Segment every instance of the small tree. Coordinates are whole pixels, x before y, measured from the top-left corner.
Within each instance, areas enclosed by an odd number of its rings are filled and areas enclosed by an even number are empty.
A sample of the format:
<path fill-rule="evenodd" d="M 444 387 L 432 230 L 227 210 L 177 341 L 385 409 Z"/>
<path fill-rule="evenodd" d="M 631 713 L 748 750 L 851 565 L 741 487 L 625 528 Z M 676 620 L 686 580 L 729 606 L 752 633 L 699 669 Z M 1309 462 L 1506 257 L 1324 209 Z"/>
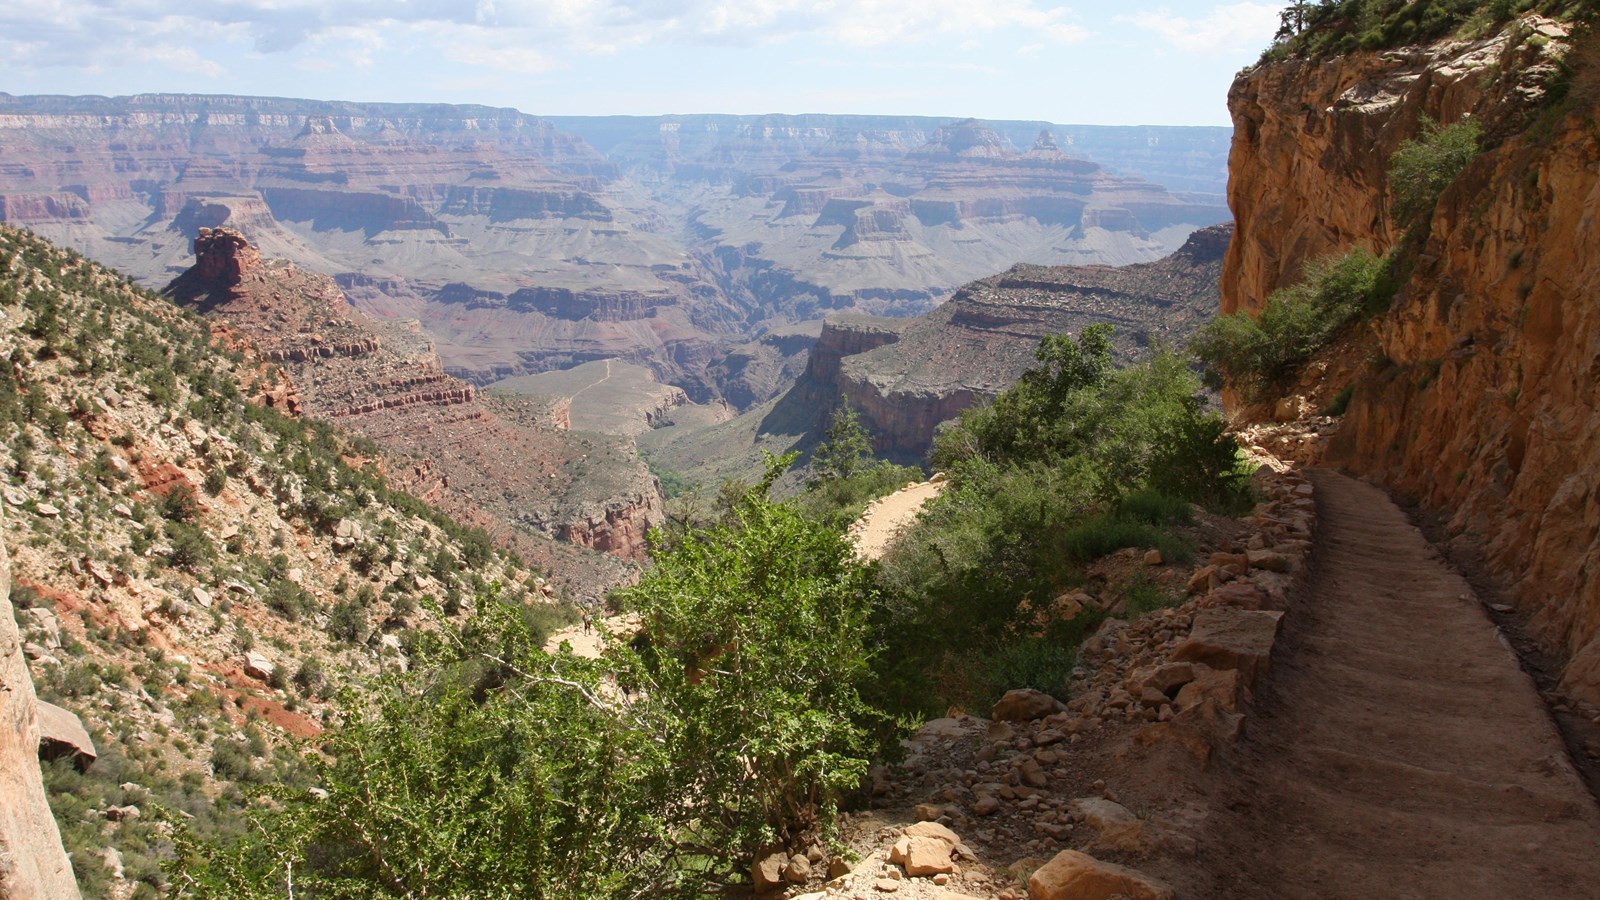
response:
<path fill-rule="evenodd" d="M 811 483 L 816 483 L 832 479 L 848 479 L 864 466 L 871 457 L 870 439 L 857 413 L 847 400 L 841 400 L 839 407 L 835 410 L 824 433 L 824 440 L 813 453 L 811 465 Z"/>
<path fill-rule="evenodd" d="M 712 859 L 724 874 L 742 870 L 758 847 L 774 842 L 798 845 L 829 820 L 840 795 L 860 784 L 872 755 L 876 728 L 884 719 L 860 698 L 869 675 L 868 616 L 875 598 L 867 570 L 855 562 L 842 535 L 803 517 L 793 504 L 768 500 L 769 488 L 794 455 L 769 460 L 765 480 L 747 491 L 730 524 L 718 524 L 685 536 L 621 599 L 642 616 L 648 647 L 621 660 L 624 676 L 650 696 L 667 722 L 666 737 L 676 802 L 669 814 L 676 843 Z"/>

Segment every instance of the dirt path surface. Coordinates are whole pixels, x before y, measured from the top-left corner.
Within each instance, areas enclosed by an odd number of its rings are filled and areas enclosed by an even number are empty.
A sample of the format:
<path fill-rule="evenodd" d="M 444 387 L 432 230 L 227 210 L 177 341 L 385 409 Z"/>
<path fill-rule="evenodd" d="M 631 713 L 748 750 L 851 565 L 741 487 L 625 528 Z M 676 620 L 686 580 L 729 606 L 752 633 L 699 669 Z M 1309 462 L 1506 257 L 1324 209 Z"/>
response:
<path fill-rule="evenodd" d="M 1383 492 L 1332 472 L 1315 472 L 1321 528 L 1308 586 L 1289 613 L 1273 666 L 1239 749 L 1241 779 L 1201 850 L 1217 898 L 1571 898 L 1600 896 L 1600 811 L 1574 771 L 1541 700 L 1461 576 L 1447 565 Z"/>
<path fill-rule="evenodd" d="M 568 642 L 575 656 L 597 660 L 601 655 L 607 640 L 617 638 L 626 640 L 639 631 L 640 619 L 636 614 L 594 620 L 590 628 L 586 630 L 580 622 L 550 634 L 543 647 L 547 653 L 554 653 L 558 651 L 562 642 Z"/>
<path fill-rule="evenodd" d="M 850 534 L 855 543 L 857 556 L 865 560 L 874 560 L 880 558 L 898 533 L 913 522 L 924 504 L 938 496 L 944 486 L 944 481 L 929 481 L 908 486 L 871 504 L 857 522 L 852 525 Z"/>

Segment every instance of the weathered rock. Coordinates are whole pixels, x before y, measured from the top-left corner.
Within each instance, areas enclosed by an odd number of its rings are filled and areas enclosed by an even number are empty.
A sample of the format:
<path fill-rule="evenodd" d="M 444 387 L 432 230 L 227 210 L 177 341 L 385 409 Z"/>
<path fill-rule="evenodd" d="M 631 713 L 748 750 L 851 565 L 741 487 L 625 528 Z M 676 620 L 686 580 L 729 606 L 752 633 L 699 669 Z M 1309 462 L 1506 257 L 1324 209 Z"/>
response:
<path fill-rule="evenodd" d="M 1271 550 L 1251 550 L 1246 553 L 1250 567 L 1281 573 L 1291 572 L 1292 564 L 1288 557 L 1281 553 Z"/>
<path fill-rule="evenodd" d="M 1064 706 L 1056 698 L 1035 689 L 1019 689 L 1008 691 L 993 707 L 991 718 L 998 721 L 1027 721 L 1041 718 L 1063 710 Z"/>
<path fill-rule="evenodd" d="M 264 681 L 270 679 L 276 668 L 275 664 L 265 656 L 252 650 L 245 655 L 243 666 L 245 674 Z"/>
<path fill-rule="evenodd" d="M 1203 663 L 1211 668 L 1237 670 L 1246 686 L 1251 686 L 1267 668 L 1283 614 L 1277 611 L 1247 610 L 1228 607 L 1215 607 L 1200 611 L 1195 617 L 1190 637 L 1177 647 L 1173 654 L 1173 660 Z"/>
<path fill-rule="evenodd" d="M 97 759 L 97 751 L 92 739 L 78 717 L 70 711 L 44 701 L 37 701 L 40 736 L 38 752 L 41 758 L 50 759 L 70 758 L 79 771 L 86 771 Z"/>
<path fill-rule="evenodd" d="M 1173 703 L 1181 712 L 1203 704 L 1209 704 L 1219 711 L 1237 712 L 1241 692 L 1240 673 L 1236 670 L 1218 670 L 1206 665 L 1196 664 L 1193 669 L 1195 678 L 1179 690 Z"/>
<path fill-rule="evenodd" d="M 1096 830 L 1095 849 L 1123 853 L 1142 853 L 1147 844 L 1145 823 L 1122 805 L 1102 797 L 1085 797 L 1073 801 L 1072 806 L 1074 811 L 1087 825 Z"/>
<path fill-rule="evenodd" d="M 812 866 L 806 855 L 796 854 L 790 858 L 784 870 L 784 877 L 786 881 L 795 884 L 804 884 L 809 881 L 812 875 Z"/>
<path fill-rule="evenodd" d="M 1028 880 L 1029 900 L 1110 900 L 1115 897 L 1130 900 L 1174 900 L 1176 893 L 1167 885 L 1125 867 L 1103 862 L 1079 851 L 1065 850 L 1031 874 Z"/>
<path fill-rule="evenodd" d="M 752 868 L 752 882 L 756 893 L 769 893 L 782 887 L 786 883 L 784 875 L 789 863 L 788 854 L 778 851 L 758 856 Z"/>
<path fill-rule="evenodd" d="M 952 845 L 938 837 L 904 836 L 893 845 L 890 855 L 890 861 L 902 867 L 909 876 L 920 877 L 953 872 L 954 863 L 951 857 Z"/>
<path fill-rule="evenodd" d="M 45 797 L 38 760 L 41 745 L 39 713 L 33 685 L 23 658 L 10 597 L 9 551 L 0 544 L 0 896 L 12 900 L 62 900 L 79 897 L 71 864 L 61 844 L 58 827 Z"/>

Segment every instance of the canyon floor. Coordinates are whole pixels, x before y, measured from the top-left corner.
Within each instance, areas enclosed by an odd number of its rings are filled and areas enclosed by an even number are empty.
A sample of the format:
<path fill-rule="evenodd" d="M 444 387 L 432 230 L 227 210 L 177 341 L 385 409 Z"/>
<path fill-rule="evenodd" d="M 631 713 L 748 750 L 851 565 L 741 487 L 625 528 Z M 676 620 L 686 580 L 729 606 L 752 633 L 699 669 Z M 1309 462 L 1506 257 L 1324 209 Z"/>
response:
<path fill-rule="evenodd" d="M 1292 606 L 1238 760 L 1239 778 L 1201 852 L 1215 880 L 1213 897 L 1274 898 L 1379 896 L 1476 898 L 1588 896 L 1600 879 L 1600 811 L 1573 768 L 1545 705 L 1466 581 L 1441 558 L 1383 491 L 1332 472 L 1315 472 L 1321 526 L 1311 577 Z"/>

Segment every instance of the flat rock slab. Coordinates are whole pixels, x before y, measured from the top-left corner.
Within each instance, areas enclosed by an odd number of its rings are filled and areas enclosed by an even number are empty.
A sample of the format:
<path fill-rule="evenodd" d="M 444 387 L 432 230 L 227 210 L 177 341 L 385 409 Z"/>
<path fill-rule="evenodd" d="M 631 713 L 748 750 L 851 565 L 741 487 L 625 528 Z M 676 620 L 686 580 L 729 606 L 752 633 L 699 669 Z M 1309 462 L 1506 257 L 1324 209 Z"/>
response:
<path fill-rule="evenodd" d="M 1225 606 L 1203 610 L 1196 615 L 1190 636 L 1174 652 L 1173 658 L 1178 661 L 1201 663 L 1217 670 L 1237 670 L 1247 686 L 1252 685 L 1266 671 L 1284 613 L 1276 611 L 1247 609 Z"/>

